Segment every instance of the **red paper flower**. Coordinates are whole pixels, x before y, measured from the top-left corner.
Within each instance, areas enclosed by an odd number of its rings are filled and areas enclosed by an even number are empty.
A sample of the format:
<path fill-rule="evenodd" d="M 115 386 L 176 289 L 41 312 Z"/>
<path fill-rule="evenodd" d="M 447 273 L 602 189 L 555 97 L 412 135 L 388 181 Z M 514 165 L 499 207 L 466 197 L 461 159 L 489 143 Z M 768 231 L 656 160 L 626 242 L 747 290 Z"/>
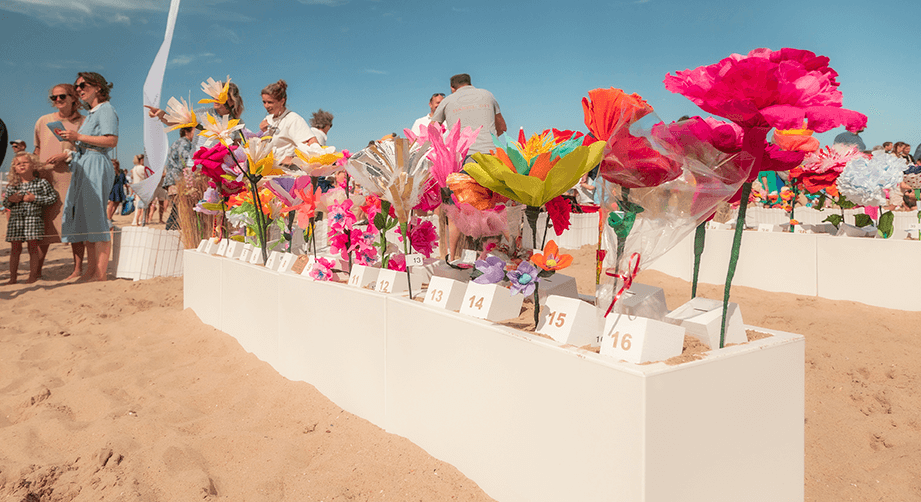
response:
<path fill-rule="evenodd" d="M 558 237 L 571 226 L 570 221 L 571 207 L 569 202 L 560 195 L 548 201 L 545 205 L 548 215 L 552 223 L 553 229 Z"/>
<path fill-rule="evenodd" d="M 652 112 L 653 108 L 637 94 L 628 95 L 618 88 L 589 90 L 589 98 L 582 98 L 586 125 L 595 138 L 607 142 L 600 168 L 600 175 L 607 180 L 627 188 L 653 187 L 676 178 L 681 175 L 681 168 L 677 163 L 656 151 L 646 138 L 633 136 L 630 132 L 630 127 L 638 120 Z"/>

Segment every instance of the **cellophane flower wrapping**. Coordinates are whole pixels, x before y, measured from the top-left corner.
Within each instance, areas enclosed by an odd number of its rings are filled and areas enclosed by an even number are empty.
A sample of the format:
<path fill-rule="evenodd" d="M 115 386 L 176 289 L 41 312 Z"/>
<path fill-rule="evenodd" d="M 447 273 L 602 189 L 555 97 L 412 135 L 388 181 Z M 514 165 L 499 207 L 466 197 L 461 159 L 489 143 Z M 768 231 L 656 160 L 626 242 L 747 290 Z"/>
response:
<path fill-rule="evenodd" d="M 850 201 L 858 205 L 867 206 L 881 206 L 889 203 L 884 191 L 888 189 L 896 189 L 901 182 L 908 164 L 906 160 L 883 152 L 877 152 L 870 158 L 863 157 L 850 161 L 846 166 L 837 181 L 838 191 Z"/>
<path fill-rule="evenodd" d="M 631 257 L 636 252 L 639 256 L 638 271 L 645 269 L 655 260 L 677 244 L 715 212 L 718 204 L 732 196 L 746 179 L 748 173 L 743 167 L 740 152 L 733 152 L 735 142 L 732 128 L 727 129 L 728 124 L 712 119 L 694 118 L 688 121 L 665 124 L 653 113 L 636 122 L 629 131 L 634 137 L 642 138 L 661 155 L 676 165 L 679 174 L 657 186 L 644 188 L 632 188 L 629 193 L 629 203 L 642 208 L 636 215 L 627 237 L 620 263 L 616 263 L 617 236 L 607 221 L 612 211 L 618 211 L 621 186 L 605 180 L 597 189 L 602 190 L 603 248 L 607 250 L 603 264 L 605 271 L 632 272 Z M 597 304 L 602 314 L 607 308 L 623 281 L 603 272 L 597 293 Z"/>
<path fill-rule="evenodd" d="M 351 156 L 346 167 L 347 172 L 354 178 L 357 183 L 370 192 L 390 202 L 400 223 L 404 224 L 408 222 L 410 210 L 419 203 L 420 197 L 430 175 L 431 161 L 427 159 L 428 145 L 415 143 L 405 138 L 395 138 L 391 140 L 379 141 Z"/>

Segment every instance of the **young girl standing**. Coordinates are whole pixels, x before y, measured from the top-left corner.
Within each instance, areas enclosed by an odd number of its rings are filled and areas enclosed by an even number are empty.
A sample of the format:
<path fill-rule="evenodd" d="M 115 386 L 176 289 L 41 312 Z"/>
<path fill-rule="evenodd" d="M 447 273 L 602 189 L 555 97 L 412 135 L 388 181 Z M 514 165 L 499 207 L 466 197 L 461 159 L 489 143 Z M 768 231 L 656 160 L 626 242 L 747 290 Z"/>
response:
<path fill-rule="evenodd" d="M 48 180 L 35 177 L 39 161 L 35 155 L 20 151 L 13 159 L 9 179 L 9 185 L 3 202 L 11 211 L 8 226 L 6 240 L 11 243 L 10 268 L 10 278 L 8 284 L 17 283 L 18 269 L 23 241 L 27 242 L 30 258 L 30 273 L 28 283 L 36 282 L 40 277 L 40 268 L 43 257 L 39 243 L 44 234 L 43 208 L 54 203 L 58 197 Z"/>

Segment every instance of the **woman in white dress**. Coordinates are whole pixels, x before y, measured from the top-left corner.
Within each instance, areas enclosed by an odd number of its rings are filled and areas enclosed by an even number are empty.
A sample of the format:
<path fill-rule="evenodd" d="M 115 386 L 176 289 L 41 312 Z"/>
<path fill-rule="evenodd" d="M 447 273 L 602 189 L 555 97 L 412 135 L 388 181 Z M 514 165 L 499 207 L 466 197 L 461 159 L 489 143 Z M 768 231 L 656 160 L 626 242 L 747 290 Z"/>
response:
<path fill-rule="evenodd" d="M 260 129 L 269 133 L 272 138 L 271 142 L 276 162 L 283 166 L 291 166 L 295 155 L 294 150 L 299 146 L 318 142 L 306 121 L 299 115 L 286 108 L 287 93 L 286 95 L 287 84 L 283 79 L 265 87 L 262 91 L 262 98 L 263 104 L 268 114 L 260 125 Z"/>

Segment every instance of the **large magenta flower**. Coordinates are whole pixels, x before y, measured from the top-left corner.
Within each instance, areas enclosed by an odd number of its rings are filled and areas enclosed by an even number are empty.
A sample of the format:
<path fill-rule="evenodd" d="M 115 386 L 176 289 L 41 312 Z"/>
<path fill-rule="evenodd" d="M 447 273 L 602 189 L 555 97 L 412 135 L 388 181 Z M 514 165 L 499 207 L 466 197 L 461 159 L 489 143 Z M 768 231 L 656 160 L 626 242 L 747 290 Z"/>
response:
<path fill-rule="evenodd" d="M 734 54 L 715 64 L 678 72 L 673 76 L 669 73 L 664 80 L 666 89 L 685 96 L 707 112 L 727 118 L 745 128 L 763 128 L 794 129 L 803 127 L 803 119 L 808 119 L 807 128 L 817 132 L 824 132 L 842 125 L 853 132 L 866 127 L 866 115 L 842 108 L 842 93 L 838 90 L 837 73 L 828 66 L 829 59 L 804 50 L 785 48 L 778 51 L 763 48 L 753 50 L 746 56 Z"/>

